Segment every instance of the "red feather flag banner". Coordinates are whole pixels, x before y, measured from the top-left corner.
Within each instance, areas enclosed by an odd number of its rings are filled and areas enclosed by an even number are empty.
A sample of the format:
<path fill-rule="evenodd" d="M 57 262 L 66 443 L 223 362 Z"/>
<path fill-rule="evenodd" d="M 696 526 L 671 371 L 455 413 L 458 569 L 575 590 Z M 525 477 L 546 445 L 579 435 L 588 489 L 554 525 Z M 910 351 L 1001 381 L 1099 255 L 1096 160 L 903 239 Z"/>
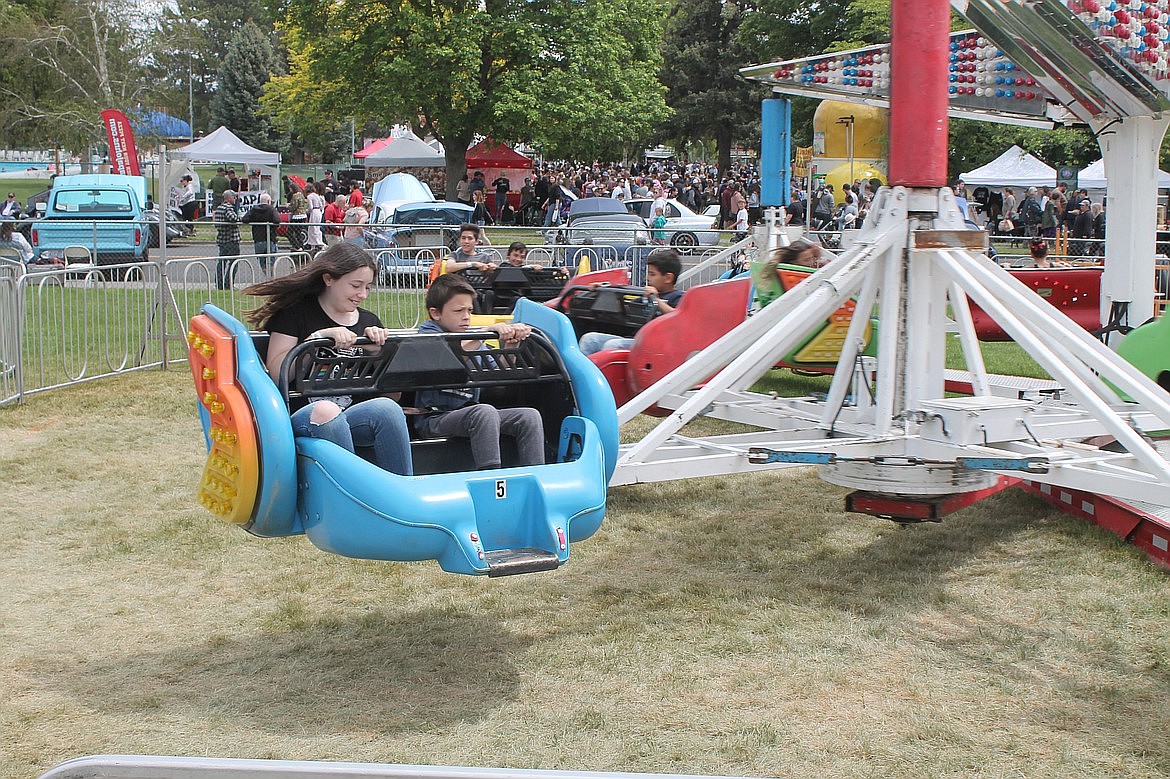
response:
<path fill-rule="evenodd" d="M 108 109 L 101 112 L 102 119 L 107 131 L 109 143 L 111 167 L 111 173 L 138 176 L 140 172 L 138 158 L 131 126 L 129 121 L 122 112 L 116 110 Z"/>

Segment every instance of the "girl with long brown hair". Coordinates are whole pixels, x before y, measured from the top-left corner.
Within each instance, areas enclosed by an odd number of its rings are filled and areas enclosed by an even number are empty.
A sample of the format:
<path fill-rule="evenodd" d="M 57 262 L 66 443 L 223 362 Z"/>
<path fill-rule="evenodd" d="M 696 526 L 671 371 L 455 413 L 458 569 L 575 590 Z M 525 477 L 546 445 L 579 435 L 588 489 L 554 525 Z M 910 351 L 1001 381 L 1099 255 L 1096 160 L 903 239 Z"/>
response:
<path fill-rule="evenodd" d="M 331 338 L 339 351 L 362 349 L 354 344 L 362 335 L 378 346 L 384 344 L 388 333 L 377 316 L 359 305 L 368 295 L 377 273 L 376 263 L 365 251 L 350 243 L 339 243 L 319 253 L 314 261 L 293 274 L 265 281 L 245 289 L 246 294 L 268 297 L 262 305 L 244 315 L 250 325 L 270 332 L 266 366 L 275 381 L 285 356 L 301 341 L 318 338 Z M 377 465 L 386 471 L 409 476 L 413 471 L 407 424 L 402 408 L 392 399 L 381 397 L 353 403 L 350 396 L 316 399 L 292 410 L 293 434 L 332 441 L 352 452 L 355 445 L 373 448 Z"/>

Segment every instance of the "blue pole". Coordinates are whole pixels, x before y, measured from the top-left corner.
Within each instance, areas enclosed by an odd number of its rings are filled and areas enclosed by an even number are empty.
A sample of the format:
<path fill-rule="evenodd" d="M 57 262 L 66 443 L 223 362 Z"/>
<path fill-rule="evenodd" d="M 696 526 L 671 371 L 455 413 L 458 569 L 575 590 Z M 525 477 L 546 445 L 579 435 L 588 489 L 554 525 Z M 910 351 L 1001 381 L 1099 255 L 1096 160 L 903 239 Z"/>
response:
<path fill-rule="evenodd" d="M 791 103 L 788 99 L 771 98 L 762 101 L 761 152 L 760 178 L 761 182 L 761 207 L 786 206 L 789 200 L 791 177 Z"/>

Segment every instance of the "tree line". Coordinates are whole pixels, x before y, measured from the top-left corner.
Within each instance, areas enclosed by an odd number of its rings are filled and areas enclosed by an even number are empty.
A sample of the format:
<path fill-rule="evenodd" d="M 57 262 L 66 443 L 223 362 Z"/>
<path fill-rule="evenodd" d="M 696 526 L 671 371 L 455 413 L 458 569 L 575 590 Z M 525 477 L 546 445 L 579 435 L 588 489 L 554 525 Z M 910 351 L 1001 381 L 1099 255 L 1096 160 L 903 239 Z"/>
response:
<path fill-rule="evenodd" d="M 0 6 L 0 147 L 57 147 L 79 152 L 105 140 L 99 114 L 103 108 L 160 109 L 178 118 L 193 117 L 196 136 L 224 125 L 253 146 L 280 151 L 287 160 L 333 163 L 347 159 L 353 138 L 384 135 L 393 124 L 405 124 L 444 143 L 451 186 L 465 170 L 465 150 L 476 134 L 507 142 L 526 141 L 552 159 L 624 159 L 655 143 L 704 149 L 727 171 L 733 146 L 759 147 L 759 104 L 768 91 L 737 76 L 744 65 L 859 47 L 889 40 L 889 0 L 157 0 L 153 7 L 145 0 L 10 0 Z M 1079 130 L 1049 132 L 953 120 L 950 161 L 952 172 L 979 166 L 1016 142 L 1055 164 L 1087 164 L 1099 156 L 1092 137 Z M 794 142 L 810 145 L 815 99 L 794 99 Z"/>

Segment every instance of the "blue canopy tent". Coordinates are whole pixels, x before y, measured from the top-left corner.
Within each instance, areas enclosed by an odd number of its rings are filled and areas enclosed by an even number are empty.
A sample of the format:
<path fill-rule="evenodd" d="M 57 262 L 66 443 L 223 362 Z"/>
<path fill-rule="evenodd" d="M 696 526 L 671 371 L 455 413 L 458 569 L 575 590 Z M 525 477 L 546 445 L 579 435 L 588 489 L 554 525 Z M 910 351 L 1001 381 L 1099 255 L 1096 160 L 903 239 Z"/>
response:
<path fill-rule="evenodd" d="M 131 123 L 134 133 L 142 135 L 151 135 L 169 139 L 192 138 L 191 125 L 187 122 L 157 110 L 149 109 L 140 109 L 132 116 Z"/>

